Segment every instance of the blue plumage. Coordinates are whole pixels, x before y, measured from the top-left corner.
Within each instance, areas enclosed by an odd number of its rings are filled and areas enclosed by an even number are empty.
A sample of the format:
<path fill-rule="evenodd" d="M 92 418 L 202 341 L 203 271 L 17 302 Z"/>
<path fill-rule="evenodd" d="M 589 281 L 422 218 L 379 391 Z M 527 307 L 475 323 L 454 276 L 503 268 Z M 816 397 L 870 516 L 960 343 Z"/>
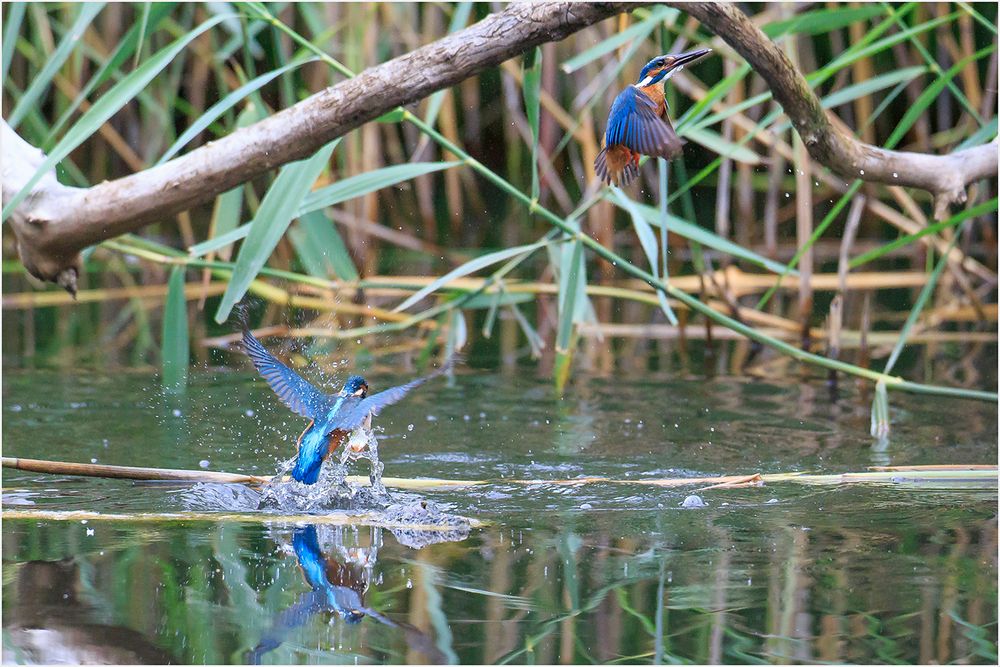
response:
<path fill-rule="evenodd" d="M 666 117 L 661 117 L 656 103 L 640 89 L 635 86 L 629 86 L 618 95 L 611 107 L 605 139 L 606 146 L 622 145 L 633 152 L 670 159 L 679 153 L 682 145 Z"/>
<path fill-rule="evenodd" d="M 281 401 L 294 412 L 312 421 L 299 437 L 296 462 L 291 474 L 294 479 L 305 484 L 314 484 L 318 480 L 323 460 L 358 428 L 370 426 L 369 417 L 379 414 L 384 408 L 401 400 L 410 391 L 426 381 L 447 371 L 454 364 L 454 357 L 434 373 L 368 397 L 368 385 L 361 376 L 351 376 L 337 395 L 331 396 L 321 391 L 269 353 L 251 333 L 247 325 L 243 322 L 242 347 L 258 371 Z"/>
<path fill-rule="evenodd" d="M 594 168 L 599 178 L 606 183 L 627 186 L 637 175 L 640 155 L 673 159 L 681 154 L 683 143 L 677 136 L 667 116 L 667 108 L 664 98 L 663 83 L 675 73 L 709 53 L 711 49 L 700 49 L 688 53 L 658 56 L 649 61 L 642 69 L 637 83 L 623 90 L 615 99 L 610 110 L 605 136 L 604 146 L 595 159 Z"/>

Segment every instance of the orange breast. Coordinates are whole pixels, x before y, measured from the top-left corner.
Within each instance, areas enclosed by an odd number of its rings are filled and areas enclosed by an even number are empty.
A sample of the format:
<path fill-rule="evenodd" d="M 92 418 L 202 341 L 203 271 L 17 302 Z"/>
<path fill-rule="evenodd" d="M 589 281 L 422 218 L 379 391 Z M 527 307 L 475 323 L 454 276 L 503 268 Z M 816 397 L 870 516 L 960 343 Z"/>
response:
<path fill-rule="evenodd" d="M 657 113 L 661 118 L 666 116 L 666 105 L 664 93 L 664 89 L 662 84 L 656 84 L 639 89 L 656 104 L 657 109 Z"/>

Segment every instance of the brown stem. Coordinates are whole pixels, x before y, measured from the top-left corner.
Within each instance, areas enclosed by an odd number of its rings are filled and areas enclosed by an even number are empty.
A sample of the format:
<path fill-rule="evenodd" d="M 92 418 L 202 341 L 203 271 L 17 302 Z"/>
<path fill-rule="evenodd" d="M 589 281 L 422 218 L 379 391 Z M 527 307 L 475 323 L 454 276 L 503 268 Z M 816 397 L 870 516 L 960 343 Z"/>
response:
<path fill-rule="evenodd" d="M 287 163 L 307 157 L 328 142 L 400 106 L 414 103 L 438 90 L 444 89 L 543 43 L 560 40 L 582 28 L 632 8 L 626 3 L 517 2 L 468 28 L 431 43 L 328 88 L 272 116 L 157 167 L 88 188 L 72 188 L 58 184 L 53 173 L 46 176 L 12 214 L 10 220 L 22 261 L 30 273 L 75 291 L 81 249 L 138 228 L 208 201 L 225 191 Z M 4 161 L 3 176 L 3 201 L 10 201 L 40 165 L 42 156 L 3 122 Z"/>
<path fill-rule="evenodd" d="M 797 130 L 812 157 L 820 163 L 846 178 L 921 188 L 934 196 L 935 219 L 942 220 L 947 216 L 949 206 L 966 202 L 966 186 L 985 178 L 996 178 L 998 171 L 997 141 L 946 155 L 938 155 L 888 150 L 867 144 L 836 127 L 803 76 L 792 64 L 784 52 L 772 41 L 736 6 L 728 3 L 669 3 L 693 16 L 724 40 L 743 57 L 766 82 Z"/>

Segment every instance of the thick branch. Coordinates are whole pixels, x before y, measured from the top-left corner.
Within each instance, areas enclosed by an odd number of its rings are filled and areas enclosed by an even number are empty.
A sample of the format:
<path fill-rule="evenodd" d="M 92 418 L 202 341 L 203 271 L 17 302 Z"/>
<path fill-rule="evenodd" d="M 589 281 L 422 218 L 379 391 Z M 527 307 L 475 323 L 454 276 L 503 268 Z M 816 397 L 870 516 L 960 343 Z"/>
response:
<path fill-rule="evenodd" d="M 118 180 L 80 189 L 58 185 L 53 174 L 38 184 L 10 218 L 21 258 L 28 271 L 45 280 L 74 283 L 79 251 L 92 244 L 134 230 L 201 203 L 277 167 L 308 156 L 333 139 L 400 106 L 410 104 L 543 43 L 562 39 L 574 32 L 630 8 L 626 3 L 518 2 L 468 28 L 358 74 L 264 120 L 161 165 Z M 37 168 L 39 151 L 26 144 L 4 123 L 3 199 L 8 202 Z"/>
<path fill-rule="evenodd" d="M 737 51 L 767 83 L 773 94 L 791 120 L 813 158 L 843 177 L 923 189 L 934 195 L 936 219 L 945 219 L 949 205 L 966 201 L 966 185 L 985 178 L 996 178 L 998 171 L 997 142 L 945 155 L 936 155 L 888 150 L 864 143 L 835 126 L 801 73 L 795 68 L 781 49 L 776 45 L 736 6 L 728 3 L 676 3 L 677 7 L 693 16 Z"/>

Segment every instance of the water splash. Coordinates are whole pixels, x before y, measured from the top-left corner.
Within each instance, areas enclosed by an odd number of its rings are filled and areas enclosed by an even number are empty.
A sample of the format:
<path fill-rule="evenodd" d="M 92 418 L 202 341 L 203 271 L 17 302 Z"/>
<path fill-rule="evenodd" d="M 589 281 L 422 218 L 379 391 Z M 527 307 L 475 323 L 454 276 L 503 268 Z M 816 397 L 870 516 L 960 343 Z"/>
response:
<path fill-rule="evenodd" d="M 272 481 L 263 487 L 258 509 L 283 511 L 312 512 L 335 510 L 378 511 L 389 506 L 393 500 L 382 482 L 384 464 L 379 460 L 377 436 L 369 429 L 357 429 L 348 439 L 341 448 L 339 460 L 331 455 L 323 462 L 318 480 L 315 484 L 307 485 L 294 480 L 284 481 L 285 477 L 294 465 L 294 458 L 282 462 Z M 369 486 L 355 486 L 348 483 L 347 478 L 351 463 L 360 459 L 369 460 Z"/>

